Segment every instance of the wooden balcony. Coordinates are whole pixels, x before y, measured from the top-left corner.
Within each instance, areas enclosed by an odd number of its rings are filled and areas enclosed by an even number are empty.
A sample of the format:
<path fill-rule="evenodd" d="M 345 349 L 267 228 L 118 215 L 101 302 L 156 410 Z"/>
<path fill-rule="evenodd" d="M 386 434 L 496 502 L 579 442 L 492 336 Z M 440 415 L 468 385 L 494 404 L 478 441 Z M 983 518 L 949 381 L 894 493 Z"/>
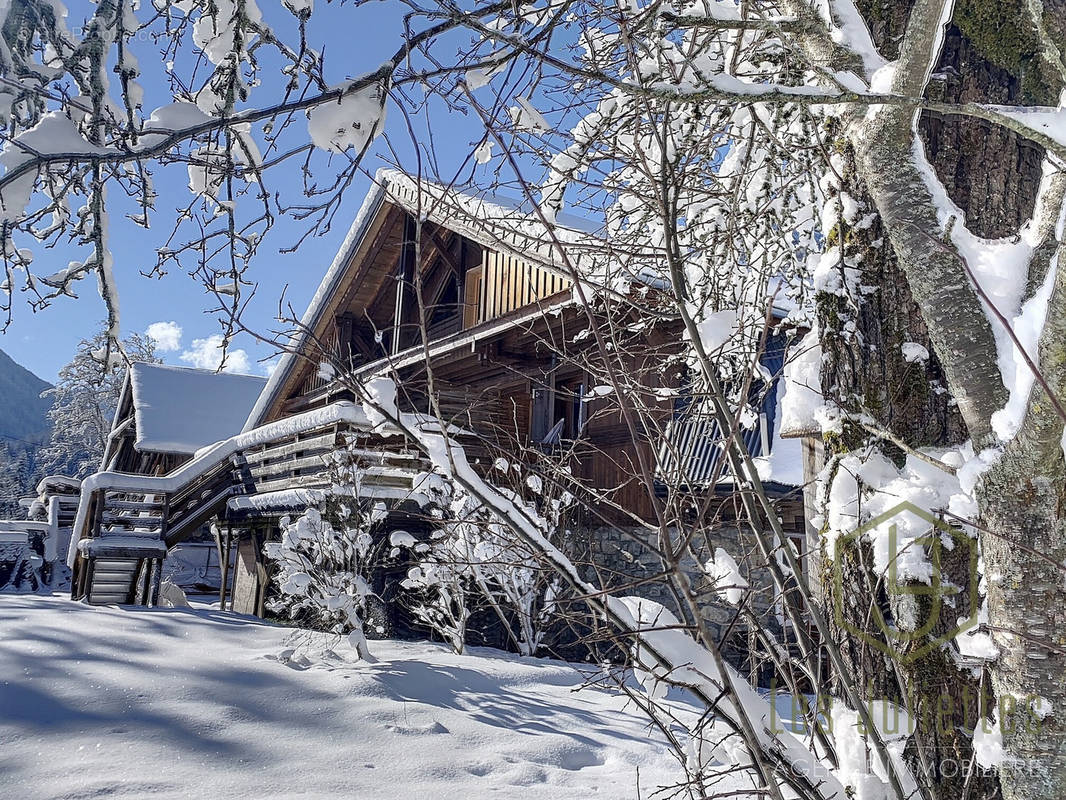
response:
<path fill-rule="evenodd" d="M 569 289 L 573 285 L 570 280 L 556 273 L 504 253 L 486 250 L 482 266 L 468 272 L 467 283 L 468 290 L 467 301 L 466 328 L 499 318 L 525 306 L 529 306 Z M 471 313 L 474 295 L 478 298 L 476 314 Z"/>
<path fill-rule="evenodd" d="M 243 452 L 234 467 L 241 495 L 261 494 L 308 488 L 329 488 L 336 478 L 338 468 L 356 472 L 361 486 L 387 487 L 401 491 L 411 491 L 416 474 L 429 469 L 429 463 L 412 451 L 397 447 L 395 439 L 387 440 L 339 423 L 327 428 L 301 433 Z"/>
<path fill-rule="evenodd" d="M 167 549 L 186 539 L 213 518 L 276 517 L 280 508 L 286 513 L 304 510 L 296 506 L 313 496 L 292 490 L 319 490 L 313 497 L 323 497 L 336 482 L 352 482 L 358 498 L 399 502 L 422 497 L 416 493 L 418 477 L 431 466 L 398 436 L 383 436 L 369 429 L 360 411 L 350 403 L 338 403 L 309 415 L 301 415 L 219 443 L 168 475 L 160 477 L 104 473 L 82 498 L 75 535 L 81 559 L 76 570 L 74 595 L 98 603 L 154 603 L 158 591 L 159 567 Z M 235 501 L 246 501 L 234 515 L 229 511 Z M 277 430 L 277 437 L 269 438 L 269 431 Z"/>

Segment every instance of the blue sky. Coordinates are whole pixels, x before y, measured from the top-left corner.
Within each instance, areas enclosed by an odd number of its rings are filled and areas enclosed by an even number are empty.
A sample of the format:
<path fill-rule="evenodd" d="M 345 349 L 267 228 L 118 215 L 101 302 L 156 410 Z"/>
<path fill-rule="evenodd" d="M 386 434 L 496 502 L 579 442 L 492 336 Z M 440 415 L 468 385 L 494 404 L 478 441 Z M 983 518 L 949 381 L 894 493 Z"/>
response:
<path fill-rule="evenodd" d="M 183 329 L 181 349 L 159 354 L 169 363 L 186 364 L 180 357 L 195 341 L 219 332 L 218 321 L 203 311 L 213 303 L 194 279 L 183 273 L 172 273 L 161 279 L 146 279 L 138 273 L 155 265 L 155 252 L 173 225 L 174 209 L 190 201 L 186 166 L 174 164 L 156 171 L 157 202 L 153 228 L 147 231 L 112 213 L 112 248 L 120 293 L 123 332 L 145 331 L 152 322 L 173 321 Z M 348 192 L 329 234 L 306 239 L 296 253 L 282 255 L 278 250 L 291 245 L 305 228 L 286 218 L 273 229 L 261 245 L 251 276 L 260 286 L 245 318 L 263 330 L 269 329 L 282 291 L 295 309 L 302 311 L 334 256 L 369 186 L 363 177 Z M 0 338 L 0 348 L 44 379 L 52 382 L 61 366 L 70 360 L 80 339 L 93 335 L 106 313 L 94 283 L 87 280 L 78 285 L 79 299 L 61 298 L 51 307 L 36 313 L 16 294 L 13 325 Z M 309 43 L 324 45 L 328 81 L 336 83 L 376 67 L 397 48 L 401 40 L 404 6 L 390 2 L 339 5 L 319 2 L 309 25 Z M 439 104 L 432 109 L 433 143 L 442 170 L 457 168 L 484 132 L 477 118 L 447 113 Z M 158 49 L 147 43 L 137 52 L 144 75 L 146 113 L 170 100 L 163 84 L 152 85 L 152 75 L 159 81 Z M 298 159 L 273 172 L 272 189 L 289 202 L 299 201 L 302 190 Z M 44 276 L 66 265 L 78 253 L 73 247 L 45 250 L 35 246 L 34 272 Z M 409 139 L 400 113 L 389 113 L 386 129 L 403 157 L 410 157 Z M 258 0 L 267 21 L 278 30 L 292 24 L 292 18 L 278 0 Z M 271 350 L 246 336 L 235 339 L 231 347 L 245 349 L 256 372 L 264 369 L 257 361 L 271 357 Z M 78 3 L 71 3 L 70 27 L 79 24 Z M 365 164 L 372 172 L 381 162 L 372 158 Z"/>

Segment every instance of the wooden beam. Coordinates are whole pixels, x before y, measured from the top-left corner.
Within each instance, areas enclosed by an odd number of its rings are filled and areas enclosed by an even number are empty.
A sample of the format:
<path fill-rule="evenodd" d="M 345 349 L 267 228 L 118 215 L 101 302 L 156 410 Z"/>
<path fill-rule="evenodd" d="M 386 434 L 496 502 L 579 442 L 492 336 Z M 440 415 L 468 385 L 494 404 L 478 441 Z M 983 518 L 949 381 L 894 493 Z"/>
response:
<path fill-rule="evenodd" d="M 87 603 L 91 598 L 93 575 L 95 564 L 95 559 L 88 556 L 83 556 L 81 560 L 83 567 L 82 575 L 83 579 L 82 591 L 79 599 L 84 599 Z M 71 546 L 75 545 L 72 541 Z"/>
<path fill-rule="evenodd" d="M 463 276 L 463 268 L 455 259 L 451 252 L 451 248 L 456 240 L 461 241 L 461 237 L 454 232 L 446 229 L 451 236 L 451 241 L 446 243 L 440 235 L 441 226 L 437 226 L 437 228 L 430 230 L 429 235 L 430 241 L 436 251 L 457 277 Z"/>
<path fill-rule="evenodd" d="M 385 249 L 386 242 L 391 237 L 397 221 L 406 215 L 404 211 L 391 204 L 387 204 L 383 219 L 370 244 L 366 249 L 355 273 L 349 282 L 338 295 L 338 301 L 335 306 L 335 312 L 347 308 L 351 304 L 359 290 L 364 288 L 363 284 L 366 278 L 374 274 L 372 268 L 378 264 L 377 258 L 380 252 Z M 392 264 L 385 264 L 380 277 L 384 279 L 392 268 Z"/>
<path fill-rule="evenodd" d="M 261 618 L 265 616 L 265 605 L 266 591 L 269 580 L 269 570 L 264 550 L 265 544 L 269 537 L 269 529 L 266 528 L 253 532 L 253 540 L 255 548 L 255 561 L 257 580 L 254 614 Z"/>
<path fill-rule="evenodd" d="M 149 578 L 146 570 L 142 570 L 140 565 L 136 571 L 135 582 L 135 590 L 134 605 L 147 605 L 149 594 Z"/>
<path fill-rule="evenodd" d="M 161 580 L 161 572 L 162 558 L 154 558 L 149 560 L 149 574 L 148 607 L 156 607 L 158 604 Z"/>
<path fill-rule="evenodd" d="M 395 300 L 392 322 L 391 354 L 395 355 L 407 345 L 401 343 L 403 328 L 407 321 L 407 310 L 410 305 L 407 295 L 406 285 L 413 282 L 415 244 L 414 239 L 417 228 L 411 215 L 406 213 L 404 217 L 403 238 L 397 273 Z"/>
<path fill-rule="evenodd" d="M 221 567 L 220 610 L 224 612 L 226 600 L 228 583 L 232 528 L 228 525 L 225 530 L 225 534 L 220 534 L 220 553 L 222 562 Z"/>

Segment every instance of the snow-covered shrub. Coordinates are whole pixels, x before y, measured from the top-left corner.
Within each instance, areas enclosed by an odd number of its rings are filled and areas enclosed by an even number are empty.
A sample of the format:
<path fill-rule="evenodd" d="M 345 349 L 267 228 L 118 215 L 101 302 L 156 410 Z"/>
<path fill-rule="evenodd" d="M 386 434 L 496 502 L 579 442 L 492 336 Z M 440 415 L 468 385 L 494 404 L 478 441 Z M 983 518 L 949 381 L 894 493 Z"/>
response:
<path fill-rule="evenodd" d="M 371 660 L 364 632 L 367 604 L 372 592 L 368 576 L 377 550 L 369 529 L 371 522 L 367 515 L 342 505 L 338 516 L 346 516 L 349 524 L 336 528 L 317 508 L 309 508 L 297 519 L 283 518 L 281 541 L 266 543 L 266 554 L 278 568 L 276 581 L 280 594 L 268 604 L 272 610 L 307 625 L 340 635 L 345 634 L 360 658 Z"/>
<path fill-rule="evenodd" d="M 43 584 L 40 574 L 44 561 L 33 549 L 29 543 L 18 541 L 14 542 L 0 542 L 0 591 L 26 592 L 40 590 Z"/>
<path fill-rule="evenodd" d="M 469 593 L 470 572 L 466 565 L 453 558 L 450 546 L 437 541 L 415 566 L 411 567 L 401 586 L 411 592 L 408 606 L 415 617 L 444 639 L 456 653 L 462 654 L 466 641 L 466 629 L 471 613 Z"/>
<path fill-rule="evenodd" d="M 418 561 L 409 571 L 403 587 L 411 592 L 409 602 L 412 612 L 461 653 L 465 643 L 467 624 L 475 608 L 488 608 L 497 617 L 516 649 L 524 655 L 534 655 L 540 647 L 556 606 L 559 583 L 540 562 L 536 553 L 515 538 L 507 526 L 455 483 L 434 474 L 423 477 L 422 487 L 435 501 L 437 513 L 436 529 L 428 542 L 415 545 L 412 550 Z M 516 491 L 501 489 L 512 501 L 524 505 L 530 514 L 538 514 L 532 502 L 523 499 Z M 555 523 L 564 502 L 550 499 L 547 503 Z M 524 485 L 533 486 L 534 482 L 527 480 Z"/>
<path fill-rule="evenodd" d="M 168 579 L 163 579 L 160 584 L 159 597 L 159 605 L 162 607 L 177 608 L 188 608 L 190 605 L 183 589 L 177 584 Z"/>

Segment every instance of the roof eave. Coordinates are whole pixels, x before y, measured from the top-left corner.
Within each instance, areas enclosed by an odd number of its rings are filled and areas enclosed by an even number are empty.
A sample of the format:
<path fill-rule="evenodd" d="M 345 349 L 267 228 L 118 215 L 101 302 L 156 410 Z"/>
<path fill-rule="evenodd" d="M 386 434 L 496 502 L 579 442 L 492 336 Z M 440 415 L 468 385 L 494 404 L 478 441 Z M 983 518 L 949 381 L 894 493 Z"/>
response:
<path fill-rule="evenodd" d="M 385 196 L 384 171 L 380 171 L 373 184 L 348 232 L 344 241 L 319 287 L 301 318 L 300 328 L 290 340 L 249 415 L 241 432 L 245 432 L 262 424 L 282 392 L 297 363 L 299 349 L 307 341 L 308 333 L 316 327 L 323 309 L 327 307 L 340 287 L 340 282 L 351 258 L 364 241 L 367 233 L 384 204 Z"/>

